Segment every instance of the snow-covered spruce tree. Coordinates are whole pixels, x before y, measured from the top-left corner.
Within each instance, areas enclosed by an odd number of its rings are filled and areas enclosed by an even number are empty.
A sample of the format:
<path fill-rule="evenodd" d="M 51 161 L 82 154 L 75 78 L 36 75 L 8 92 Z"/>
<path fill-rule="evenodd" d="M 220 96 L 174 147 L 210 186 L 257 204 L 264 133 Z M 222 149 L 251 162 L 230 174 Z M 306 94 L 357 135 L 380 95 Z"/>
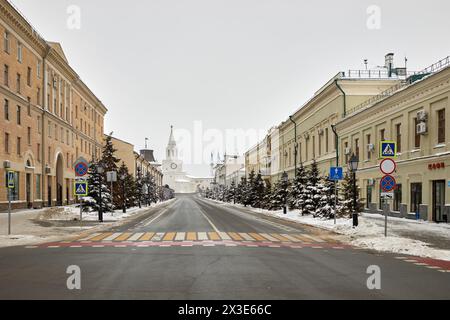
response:
<path fill-rule="evenodd" d="M 319 183 L 319 188 L 321 195 L 319 202 L 319 206 L 316 210 L 315 216 L 317 216 L 325 218 L 330 219 L 334 218 L 335 198 L 336 200 L 335 189 L 335 185 L 334 181 L 330 180 L 328 176 L 322 179 L 320 185 Z M 337 212 L 341 211 L 340 210 L 340 205 L 338 200 L 337 208 Z"/>
<path fill-rule="evenodd" d="M 255 208 L 262 208 L 263 204 L 264 193 L 265 185 L 264 181 L 260 172 L 259 172 L 253 180 L 253 182 L 251 186 L 251 193 L 253 198 L 252 201 L 251 206 Z"/>
<path fill-rule="evenodd" d="M 341 184 L 342 185 L 341 190 L 341 197 L 342 197 L 340 210 L 339 214 L 343 216 L 347 216 L 351 218 L 354 211 L 354 201 L 353 174 L 347 172 L 345 175 L 343 180 Z M 364 207 L 359 196 L 358 189 L 358 185 L 356 185 L 357 192 L 356 193 L 357 204 L 356 209 L 357 212 L 362 212 Z"/>
<path fill-rule="evenodd" d="M 289 181 L 283 181 L 281 178 L 274 186 L 271 198 L 271 209 L 274 210 L 278 210 L 282 208 L 286 205 L 287 205 L 287 200 L 289 192 L 288 190 L 289 188 Z"/>
<path fill-rule="evenodd" d="M 148 172 L 143 179 L 143 183 L 145 192 L 144 198 L 147 205 L 152 205 L 150 204 L 155 203 L 158 201 L 158 197 L 157 186 L 152 175 Z"/>
<path fill-rule="evenodd" d="M 288 202 L 290 209 L 297 209 L 301 210 L 302 214 L 303 214 L 304 207 L 306 203 L 307 196 L 306 191 L 307 182 L 306 169 L 301 162 L 300 165 L 297 169 L 297 173 L 291 184 L 290 193 L 288 198 Z"/>
<path fill-rule="evenodd" d="M 118 166 L 120 159 L 116 157 L 115 153 L 116 153 L 117 149 L 113 147 L 112 139 L 113 131 L 108 135 L 106 135 L 103 147 L 101 156 L 99 162 L 104 168 L 104 175 L 106 178 L 106 172 L 111 171 L 118 171 Z M 112 189 L 113 198 L 112 200 L 114 207 L 118 206 L 118 201 L 117 203 L 118 198 L 116 196 L 120 191 L 119 181 L 118 182 L 113 183 L 113 191 Z M 111 187 L 109 183 L 107 186 L 109 190 Z"/>
<path fill-rule="evenodd" d="M 242 177 L 240 182 L 237 187 L 236 194 L 236 202 L 240 204 L 244 204 L 246 198 L 244 194 L 246 190 L 247 181 L 246 178 Z"/>
<path fill-rule="evenodd" d="M 262 208 L 267 210 L 271 210 L 271 205 L 272 187 L 270 181 L 266 181 L 265 183 L 264 192 L 262 199 Z"/>
<path fill-rule="evenodd" d="M 119 180 L 117 184 L 119 185 L 119 189 L 117 193 L 117 206 L 122 209 L 125 204 L 125 208 L 129 208 L 135 205 L 136 199 L 136 195 L 135 182 L 133 176 L 129 172 L 127 167 L 123 161 L 118 171 Z M 126 177 L 123 179 L 121 178 Z"/>
<path fill-rule="evenodd" d="M 105 182 L 106 180 L 103 174 L 97 173 L 98 163 L 91 161 L 89 166 L 87 183 L 88 181 L 88 196 L 96 201 L 89 201 L 86 205 L 90 210 L 95 211 L 99 211 L 100 195 L 100 191 L 101 189 L 102 209 L 103 212 L 112 212 L 113 210 L 111 195 L 109 190 Z"/>
<path fill-rule="evenodd" d="M 321 196 L 320 192 L 320 175 L 318 167 L 314 158 L 311 166 L 307 169 L 306 175 L 307 181 L 305 191 L 305 204 L 304 209 L 302 213 L 307 214 L 315 215 L 316 211 L 318 207 Z"/>
<path fill-rule="evenodd" d="M 145 201 L 144 196 L 144 184 L 142 170 L 140 167 L 137 167 L 137 169 L 135 181 L 135 193 L 137 205 L 138 205 L 140 209 L 142 204 Z"/>
<path fill-rule="evenodd" d="M 243 195 L 243 202 L 244 206 L 252 206 L 256 199 L 256 193 L 253 189 L 255 178 L 255 174 L 254 170 L 252 170 L 249 175 L 244 186 Z"/>
<path fill-rule="evenodd" d="M 235 202 L 236 192 L 236 188 L 237 188 L 234 180 L 232 180 L 229 189 L 228 187 L 227 198 L 227 202 Z"/>

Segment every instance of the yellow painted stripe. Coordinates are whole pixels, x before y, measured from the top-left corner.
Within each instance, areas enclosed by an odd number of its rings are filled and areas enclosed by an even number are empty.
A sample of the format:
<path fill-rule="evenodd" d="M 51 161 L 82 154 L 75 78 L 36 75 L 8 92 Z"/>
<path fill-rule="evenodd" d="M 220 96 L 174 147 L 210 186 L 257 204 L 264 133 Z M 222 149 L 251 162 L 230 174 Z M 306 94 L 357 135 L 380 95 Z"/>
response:
<path fill-rule="evenodd" d="M 173 241 L 176 235 L 176 233 L 174 232 L 169 232 L 163 237 L 163 241 Z"/>
<path fill-rule="evenodd" d="M 233 232 L 229 232 L 228 234 L 233 240 L 238 241 L 243 241 L 243 238 L 239 235 L 238 234 Z"/>
<path fill-rule="evenodd" d="M 89 239 L 89 241 L 100 241 L 112 235 L 114 233 L 103 233 L 99 235 Z"/>
<path fill-rule="evenodd" d="M 273 235 L 273 237 L 282 241 L 289 242 L 290 240 L 278 234 L 271 234 L 272 237 Z"/>
<path fill-rule="evenodd" d="M 210 240 L 214 241 L 218 241 L 221 240 L 221 239 L 217 233 L 215 232 L 209 232 L 208 235 Z"/>
<path fill-rule="evenodd" d="M 123 233 L 118 237 L 113 240 L 116 241 L 124 241 L 133 235 L 131 234 L 133 233 Z"/>
<path fill-rule="evenodd" d="M 144 235 L 140 237 L 138 241 L 148 241 L 153 237 L 154 233 L 155 232 L 146 232 L 148 233 L 144 233 Z"/>
<path fill-rule="evenodd" d="M 262 236 L 256 233 L 250 233 L 248 234 L 256 240 L 259 241 L 265 241 L 268 239 L 266 239 Z"/>
<path fill-rule="evenodd" d="M 196 241 L 197 239 L 197 237 L 196 232 L 188 232 L 186 238 L 186 240 L 191 241 Z"/>
<path fill-rule="evenodd" d="M 311 239 L 309 239 L 300 235 L 296 234 L 293 234 L 295 235 L 291 235 L 299 239 L 300 240 L 304 241 L 302 242 L 310 243 L 312 242 Z"/>

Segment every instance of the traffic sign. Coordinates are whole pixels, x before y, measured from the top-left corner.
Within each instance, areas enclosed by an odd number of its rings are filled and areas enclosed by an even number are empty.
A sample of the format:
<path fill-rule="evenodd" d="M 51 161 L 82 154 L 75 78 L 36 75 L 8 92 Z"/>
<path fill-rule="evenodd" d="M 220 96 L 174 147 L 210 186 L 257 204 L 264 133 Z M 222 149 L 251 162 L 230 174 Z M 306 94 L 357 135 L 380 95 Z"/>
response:
<path fill-rule="evenodd" d="M 117 180 L 117 172 L 115 171 L 108 171 L 107 174 L 107 182 L 116 182 Z"/>
<path fill-rule="evenodd" d="M 87 160 L 85 160 L 82 156 L 75 161 L 74 166 L 75 174 L 77 177 L 81 177 L 85 176 L 88 172 L 89 164 Z"/>
<path fill-rule="evenodd" d="M 337 180 L 342 180 L 343 178 L 343 168 L 341 167 L 331 167 L 330 170 L 329 179 L 332 180 L 336 181 Z"/>
<path fill-rule="evenodd" d="M 87 181 L 84 181 L 80 180 L 75 182 L 74 183 L 74 195 L 77 196 L 87 196 L 88 194 L 88 185 Z"/>
<path fill-rule="evenodd" d="M 394 198 L 394 193 L 392 192 L 382 192 L 381 194 L 381 198 L 387 200 L 393 200 Z"/>
<path fill-rule="evenodd" d="M 380 158 L 396 158 L 397 150 L 397 146 L 395 141 L 381 141 L 380 146 Z"/>
<path fill-rule="evenodd" d="M 8 189 L 14 189 L 15 187 L 15 172 L 13 171 L 8 170 L 7 173 L 7 185 Z"/>
<path fill-rule="evenodd" d="M 381 180 L 380 182 L 380 186 L 383 192 L 389 192 L 393 191 L 396 186 L 396 182 L 395 178 L 390 175 L 385 175 Z"/>
<path fill-rule="evenodd" d="M 384 159 L 380 164 L 380 169 L 383 174 L 388 175 L 389 175 L 395 172 L 396 168 L 396 164 L 395 161 L 389 158 L 388 159 Z"/>

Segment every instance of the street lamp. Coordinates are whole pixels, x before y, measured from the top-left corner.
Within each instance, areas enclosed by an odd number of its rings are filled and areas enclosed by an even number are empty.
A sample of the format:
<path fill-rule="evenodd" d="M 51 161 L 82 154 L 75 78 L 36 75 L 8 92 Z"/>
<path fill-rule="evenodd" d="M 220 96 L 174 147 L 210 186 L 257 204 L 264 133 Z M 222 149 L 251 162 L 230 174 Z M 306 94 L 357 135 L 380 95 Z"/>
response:
<path fill-rule="evenodd" d="M 122 181 L 122 205 L 123 213 L 126 213 L 126 194 L 125 183 L 126 175 L 121 173 L 120 178 Z"/>
<path fill-rule="evenodd" d="M 348 167 L 351 172 L 352 172 L 353 176 L 353 210 L 352 214 L 353 220 L 353 227 L 357 227 L 358 225 L 357 201 L 357 197 L 356 178 L 356 172 L 358 168 L 358 162 L 359 162 L 358 158 L 354 153 L 350 158 L 349 162 Z"/>
<path fill-rule="evenodd" d="M 103 218 L 102 201 L 102 182 L 103 178 L 104 168 L 100 163 L 97 167 L 97 172 L 99 176 L 99 212 L 98 210 L 99 217 L 99 221 L 102 222 L 103 222 Z"/>
<path fill-rule="evenodd" d="M 283 183 L 286 184 L 287 184 L 288 180 L 288 174 L 285 172 L 284 171 L 281 178 Z M 284 196 L 284 200 L 283 213 L 286 214 L 287 214 L 287 203 L 286 205 L 287 198 L 285 194 Z"/>

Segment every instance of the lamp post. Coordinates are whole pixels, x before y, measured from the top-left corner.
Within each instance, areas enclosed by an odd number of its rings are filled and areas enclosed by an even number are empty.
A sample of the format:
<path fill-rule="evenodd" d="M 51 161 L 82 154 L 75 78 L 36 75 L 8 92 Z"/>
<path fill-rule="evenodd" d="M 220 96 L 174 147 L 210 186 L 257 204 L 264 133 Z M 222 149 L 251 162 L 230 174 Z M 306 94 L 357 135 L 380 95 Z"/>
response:
<path fill-rule="evenodd" d="M 288 174 L 285 172 L 284 171 L 281 178 L 283 183 L 286 184 L 287 184 L 288 180 Z M 283 211 L 284 214 L 287 214 L 287 199 L 286 195 L 284 195 L 284 199 L 282 200 L 284 200 Z"/>
<path fill-rule="evenodd" d="M 126 175 L 121 173 L 120 178 L 122 181 L 122 205 L 123 213 L 126 213 L 126 194 L 125 183 Z"/>
<path fill-rule="evenodd" d="M 102 201 L 102 184 L 104 169 L 101 163 L 97 167 L 97 172 L 99 176 L 99 212 L 98 210 L 99 217 L 99 221 L 102 222 L 103 222 L 103 218 Z"/>
<path fill-rule="evenodd" d="M 353 176 L 353 210 L 352 214 L 353 222 L 353 227 L 357 227 L 358 225 L 357 201 L 357 197 L 356 178 L 356 172 L 358 168 L 358 157 L 354 154 L 350 157 L 349 164 L 349 170 L 352 172 Z"/>

